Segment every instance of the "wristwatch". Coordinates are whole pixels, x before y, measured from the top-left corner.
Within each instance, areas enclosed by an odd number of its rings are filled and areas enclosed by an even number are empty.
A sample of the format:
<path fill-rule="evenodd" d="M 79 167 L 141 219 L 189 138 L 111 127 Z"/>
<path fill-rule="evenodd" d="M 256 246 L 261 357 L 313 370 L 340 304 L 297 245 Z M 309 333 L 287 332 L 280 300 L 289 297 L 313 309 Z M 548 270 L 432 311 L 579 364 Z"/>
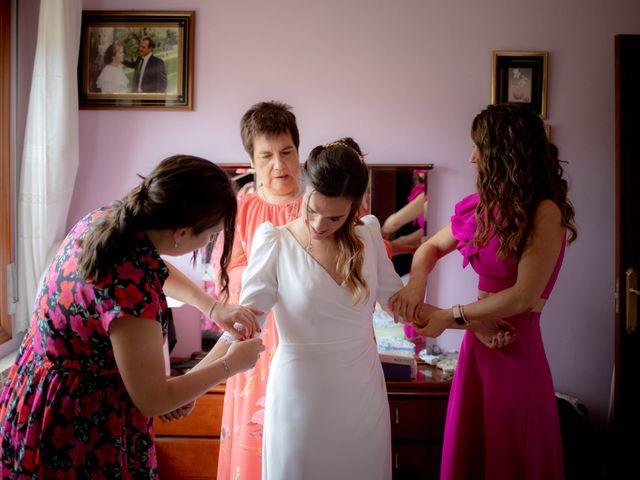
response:
<path fill-rule="evenodd" d="M 461 305 L 457 304 L 452 306 L 452 311 L 454 320 L 457 325 L 462 326 L 468 325 L 469 323 L 465 318 L 462 312 Z"/>

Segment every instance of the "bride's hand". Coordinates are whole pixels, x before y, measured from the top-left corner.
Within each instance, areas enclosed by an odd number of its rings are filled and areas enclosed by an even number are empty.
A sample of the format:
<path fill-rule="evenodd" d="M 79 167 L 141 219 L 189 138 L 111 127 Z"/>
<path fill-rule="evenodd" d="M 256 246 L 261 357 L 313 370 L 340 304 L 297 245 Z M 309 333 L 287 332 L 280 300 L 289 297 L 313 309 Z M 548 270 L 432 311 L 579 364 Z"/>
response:
<path fill-rule="evenodd" d="M 425 292 L 425 287 L 417 282 L 413 282 L 409 280 L 408 284 L 391 296 L 389 300 L 389 307 L 393 313 L 394 321 L 404 323 L 414 323 L 418 321 L 419 310 L 423 303 Z"/>

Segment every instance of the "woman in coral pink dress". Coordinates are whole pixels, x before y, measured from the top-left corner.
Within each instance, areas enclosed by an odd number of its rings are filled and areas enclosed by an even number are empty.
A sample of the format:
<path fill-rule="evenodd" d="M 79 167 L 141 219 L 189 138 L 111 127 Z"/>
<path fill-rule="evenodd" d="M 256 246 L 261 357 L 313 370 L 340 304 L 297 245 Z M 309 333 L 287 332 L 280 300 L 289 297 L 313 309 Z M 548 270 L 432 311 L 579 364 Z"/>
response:
<path fill-rule="evenodd" d="M 300 215 L 301 198 L 299 184 L 299 159 L 298 155 L 299 135 L 295 117 L 288 106 L 277 102 L 265 102 L 254 105 L 246 112 L 241 122 L 241 133 L 244 146 L 255 169 L 258 187 L 257 191 L 246 196 L 239 204 L 232 258 L 229 267 L 229 282 L 230 298 L 237 302 L 241 286 L 240 280 L 251 254 L 254 234 L 261 223 L 270 222 L 276 226 L 285 225 Z M 261 479 L 262 443 L 265 395 L 271 359 L 279 341 L 273 315 L 269 314 L 263 327 L 261 337 L 266 349 L 254 368 L 227 380 L 223 411 L 220 452 L 218 462 L 217 478 L 221 480 Z"/>
<path fill-rule="evenodd" d="M 417 332 L 432 337 L 440 335 L 444 329 L 458 326 L 475 330 L 495 327 L 496 322 L 508 322 L 512 328 L 498 339 L 500 349 L 487 348 L 470 330 L 465 334 L 448 404 L 440 479 L 550 480 L 563 478 L 563 460 L 558 416 L 553 383 L 540 332 L 541 311 L 552 290 L 562 263 L 567 233 L 571 242 L 575 239 L 574 211 L 567 197 L 567 186 L 556 147 L 548 141 L 541 119 L 531 110 L 510 105 L 491 105 L 474 118 L 471 135 L 475 144 L 469 161 L 477 166 L 477 194 L 470 195 L 457 204 L 450 224 L 431 238 L 415 253 L 409 285 L 392 298 L 396 315 L 423 325 Z M 470 264 L 479 276 L 478 301 L 445 309 L 428 306 L 420 311 L 428 273 L 433 269 L 438 259 L 457 249 L 464 255 L 463 266 Z"/>

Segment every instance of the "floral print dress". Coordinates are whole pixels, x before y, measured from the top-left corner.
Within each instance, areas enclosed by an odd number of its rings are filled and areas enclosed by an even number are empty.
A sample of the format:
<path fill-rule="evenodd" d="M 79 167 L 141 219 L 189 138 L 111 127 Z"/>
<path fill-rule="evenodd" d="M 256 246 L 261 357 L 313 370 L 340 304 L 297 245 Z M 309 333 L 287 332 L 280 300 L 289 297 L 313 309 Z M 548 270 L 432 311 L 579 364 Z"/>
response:
<path fill-rule="evenodd" d="M 152 419 L 143 415 L 132 403 L 117 369 L 108 332 L 110 324 L 116 318 L 132 316 L 153 319 L 161 323 L 164 335 L 170 313 L 162 287 L 169 272 L 155 248 L 144 234 L 139 234 L 137 246 L 96 284 L 84 280 L 76 272 L 81 249 L 76 242 L 106 213 L 104 208 L 89 214 L 74 226 L 62 244 L 40 288 L 30 326 L 0 396 L 0 477 L 4 479 L 48 478 L 81 479 L 158 478 Z"/>

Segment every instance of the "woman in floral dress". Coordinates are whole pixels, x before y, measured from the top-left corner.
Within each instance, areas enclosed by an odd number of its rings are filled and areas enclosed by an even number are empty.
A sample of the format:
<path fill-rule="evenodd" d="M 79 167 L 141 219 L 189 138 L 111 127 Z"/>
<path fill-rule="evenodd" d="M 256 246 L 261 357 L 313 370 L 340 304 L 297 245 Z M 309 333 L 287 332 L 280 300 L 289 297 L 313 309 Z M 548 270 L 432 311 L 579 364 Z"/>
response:
<path fill-rule="evenodd" d="M 136 187 L 112 206 L 91 212 L 71 229 L 43 279 L 35 304 L 31 324 L 0 396 L 0 477 L 5 479 L 36 478 L 158 478 L 152 416 L 168 420 L 179 418 L 190 412 L 194 399 L 225 378 L 255 365 L 262 347 L 260 341 L 237 342 L 237 348 L 222 357 L 208 355 L 192 371 L 180 377 L 166 379 L 162 348 L 170 314 L 165 294 L 197 307 L 229 331 L 236 321 L 252 332 L 256 329 L 255 309 L 215 302 L 190 280 L 162 259 L 160 255 L 181 255 L 200 249 L 220 229 L 232 239 L 237 204 L 231 183 L 224 171 L 207 160 L 188 156 L 175 156 L 164 160 Z M 224 289 L 230 247 L 222 254 L 221 267 Z"/>

